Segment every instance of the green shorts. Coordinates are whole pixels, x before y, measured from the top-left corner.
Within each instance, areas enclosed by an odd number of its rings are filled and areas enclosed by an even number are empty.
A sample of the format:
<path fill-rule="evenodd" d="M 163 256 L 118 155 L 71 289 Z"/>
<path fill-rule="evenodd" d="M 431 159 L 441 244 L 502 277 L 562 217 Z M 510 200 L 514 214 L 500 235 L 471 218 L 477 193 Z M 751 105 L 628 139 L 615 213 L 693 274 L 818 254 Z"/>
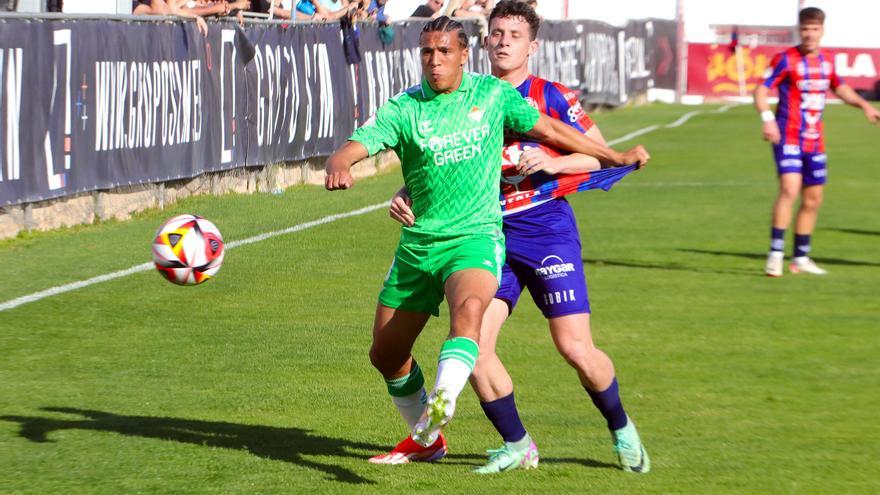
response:
<path fill-rule="evenodd" d="M 438 316 L 440 305 L 444 298 L 444 285 L 447 278 L 455 272 L 463 269 L 478 268 L 490 271 L 499 282 L 504 259 L 505 249 L 503 236 L 500 232 L 496 235 L 487 234 L 467 236 L 428 247 L 423 247 L 411 244 L 400 244 L 379 296 L 379 302 L 388 307 L 409 311 L 427 313 Z"/>

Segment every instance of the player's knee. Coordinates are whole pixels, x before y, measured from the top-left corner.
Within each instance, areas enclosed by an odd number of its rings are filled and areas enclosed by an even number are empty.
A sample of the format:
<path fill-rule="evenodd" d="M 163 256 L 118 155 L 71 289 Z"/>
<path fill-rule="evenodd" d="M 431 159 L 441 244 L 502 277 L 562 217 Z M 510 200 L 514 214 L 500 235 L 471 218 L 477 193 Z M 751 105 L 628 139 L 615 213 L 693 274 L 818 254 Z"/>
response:
<path fill-rule="evenodd" d="M 803 198 L 803 208 L 807 210 L 813 211 L 818 210 L 821 205 L 823 201 L 823 197 L 820 195 L 810 195 Z"/>
<path fill-rule="evenodd" d="M 369 356 L 371 364 L 384 376 L 389 376 L 395 372 L 396 372 L 399 366 L 392 362 L 391 356 L 379 346 L 373 345 L 369 351 Z"/>
<path fill-rule="evenodd" d="M 578 341 L 559 346 L 559 351 L 561 355 L 571 366 L 584 371 L 589 367 L 589 348 L 582 342 Z"/>
<path fill-rule="evenodd" d="M 795 201 L 800 193 L 800 189 L 797 187 L 781 186 L 779 192 L 779 200 L 791 203 Z"/>
<path fill-rule="evenodd" d="M 454 319 L 472 321 L 481 321 L 485 310 L 485 305 L 478 297 L 468 297 L 457 304 L 452 310 Z"/>

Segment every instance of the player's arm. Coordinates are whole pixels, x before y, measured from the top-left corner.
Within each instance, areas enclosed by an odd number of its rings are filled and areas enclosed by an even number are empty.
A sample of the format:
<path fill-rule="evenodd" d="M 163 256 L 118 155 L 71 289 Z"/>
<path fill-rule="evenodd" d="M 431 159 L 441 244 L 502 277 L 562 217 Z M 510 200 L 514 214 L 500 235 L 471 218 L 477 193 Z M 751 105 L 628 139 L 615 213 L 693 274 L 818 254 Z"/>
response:
<path fill-rule="evenodd" d="M 583 154 L 594 157 L 603 165 L 612 166 L 624 166 L 635 164 L 642 166 L 648 162 L 650 156 L 643 146 L 638 145 L 630 150 L 621 153 L 593 140 L 571 127 L 542 113 L 534 127 L 526 134 L 544 143 L 566 151 Z"/>
<path fill-rule="evenodd" d="M 350 173 L 350 169 L 355 163 L 368 157 L 369 155 L 367 148 L 362 144 L 356 141 L 348 141 L 328 158 L 325 163 L 325 189 L 330 190 L 348 189 L 353 186 L 354 181 Z"/>
<path fill-rule="evenodd" d="M 543 171 L 549 174 L 574 174 L 592 171 L 600 169 L 601 165 L 597 158 L 583 154 L 575 153 L 553 157 L 548 154 L 543 148 L 536 147 L 525 150 L 521 156 L 517 168 L 518 172 L 522 175 L 529 175 L 539 171 Z M 596 125 L 594 125 L 584 134 L 589 138 L 601 144 L 606 145 L 604 138 Z"/>
<path fill-rule="evenodd" d="M 778 144 L 781 139 L 781 135 L 775 116 L 770 108 L 768 100 L 770 88 L 763 84 L 759 84 L 755 90 L 754 95 L 754 105 L 760 116 L 763 122 L 762 127 L 762 134 L 764 139 L 774 144 Z"/>
<path fill-rule="evenodd" d="M 880 111 L 855 92 L 848 84 L 841 84 L 833 90 L 836 95 L 847 104 L 862 109 L 866 117 L 870 122 L 875 123 L 880 122 Z"/>

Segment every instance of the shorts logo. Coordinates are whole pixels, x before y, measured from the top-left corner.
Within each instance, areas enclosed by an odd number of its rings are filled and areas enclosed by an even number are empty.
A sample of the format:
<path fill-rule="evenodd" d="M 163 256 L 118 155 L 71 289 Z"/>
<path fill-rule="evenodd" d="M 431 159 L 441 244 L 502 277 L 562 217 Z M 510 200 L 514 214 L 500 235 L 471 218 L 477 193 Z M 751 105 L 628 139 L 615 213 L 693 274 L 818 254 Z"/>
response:
<path fill-rule="evenodd" d="M 557 304 L 564 303 L 576 300 L 575 294 L 573 289 L 567 289 L 569 290 L 558 291 L 547 293 L 542 294 L 544 303 L 547 305 L 552 305 Z"/>
<path fill-rule="evenodd" d="M 801 151 L 800 146 L 796 145 L 783 145 L 783 154 L 786 155 L 800 155 Z"/>
<path fill-rule="evenodd" d="M 816 163 L 823 163 L 823 164 L 827 162 L 827 155 L 823 153 L 821 154 L 817 154 L 812 157 L 812 161 Z"/>
<path fill-rule="evenodd" d="M 573 263 L 566 263 L 561 257 L 554 255 L 549 255 L 542 260 L 541 267 L 535 268 L 535 275 L 545 280 L 567 277 L 569 272 L 574 272 L 575 270 Z"/>
<path fill-rule="evenodd" d="M 794 159 L 790 158 L 788 159 L 784 159 L 779 162 L 779 166 L 783 168 L 802 168 L 802 161 L 799 159 Z"/>

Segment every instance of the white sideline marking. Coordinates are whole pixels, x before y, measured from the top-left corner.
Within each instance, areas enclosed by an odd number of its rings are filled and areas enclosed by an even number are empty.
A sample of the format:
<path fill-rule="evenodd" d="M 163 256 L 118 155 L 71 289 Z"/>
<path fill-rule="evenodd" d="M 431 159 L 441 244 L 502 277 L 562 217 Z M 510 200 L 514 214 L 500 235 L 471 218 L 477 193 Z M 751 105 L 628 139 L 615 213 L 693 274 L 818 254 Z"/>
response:
<path fill-rule="evenodd" d="M 0 303 L 0 311 L 5 311 L 29 303 L 99 283 L 112 280 L 152 269 L 154 263 L 143 263 L 124 270 L 98 276 L 92 278 L 55 287 Z M 228 243 L 225 249 L 231 249 L 265 240 L 274 237 L 300 231 L 339 220 L 344 218 L 361 215 L 388 206 L 388 201 L 344 213 L 332 215 L 316 220 L 300 224 L 284 229 L 265 233 Z"/>
<path fill-rule="evenodd" d="M 133 274 L 149 270 L 153 267 L 153 263 L 143 263 L 123 270 L 51 288 L 0 303 L 0 312 L 15 308 L 22 305 L 99 283 L 112 280 Z M 300 224 L 284 229 L 261 234 L 226 244 L 226 249 L 233 249 L 237 247 L 254 243 L 278 236 L 293 233 L 348 217 L 361 215 L 388 206 L 388 201 L 344 213 L 332 215 L 313 221 Z M 653 132 L 661 127 L 660 125 L 651 125 L 607 142 L 609 146 L 630 140 L 636 137 Z M 702 109 L 686 113 L 674 122 L 664 125 L 663 128 L 673 128 L 681 126 L 694 116 L 705 113 Z M 730 103 L 710 113 L 723 113 L 741 103 Z M 681 186 L 697 186 L 701 183 L 677 183 Z"/>

